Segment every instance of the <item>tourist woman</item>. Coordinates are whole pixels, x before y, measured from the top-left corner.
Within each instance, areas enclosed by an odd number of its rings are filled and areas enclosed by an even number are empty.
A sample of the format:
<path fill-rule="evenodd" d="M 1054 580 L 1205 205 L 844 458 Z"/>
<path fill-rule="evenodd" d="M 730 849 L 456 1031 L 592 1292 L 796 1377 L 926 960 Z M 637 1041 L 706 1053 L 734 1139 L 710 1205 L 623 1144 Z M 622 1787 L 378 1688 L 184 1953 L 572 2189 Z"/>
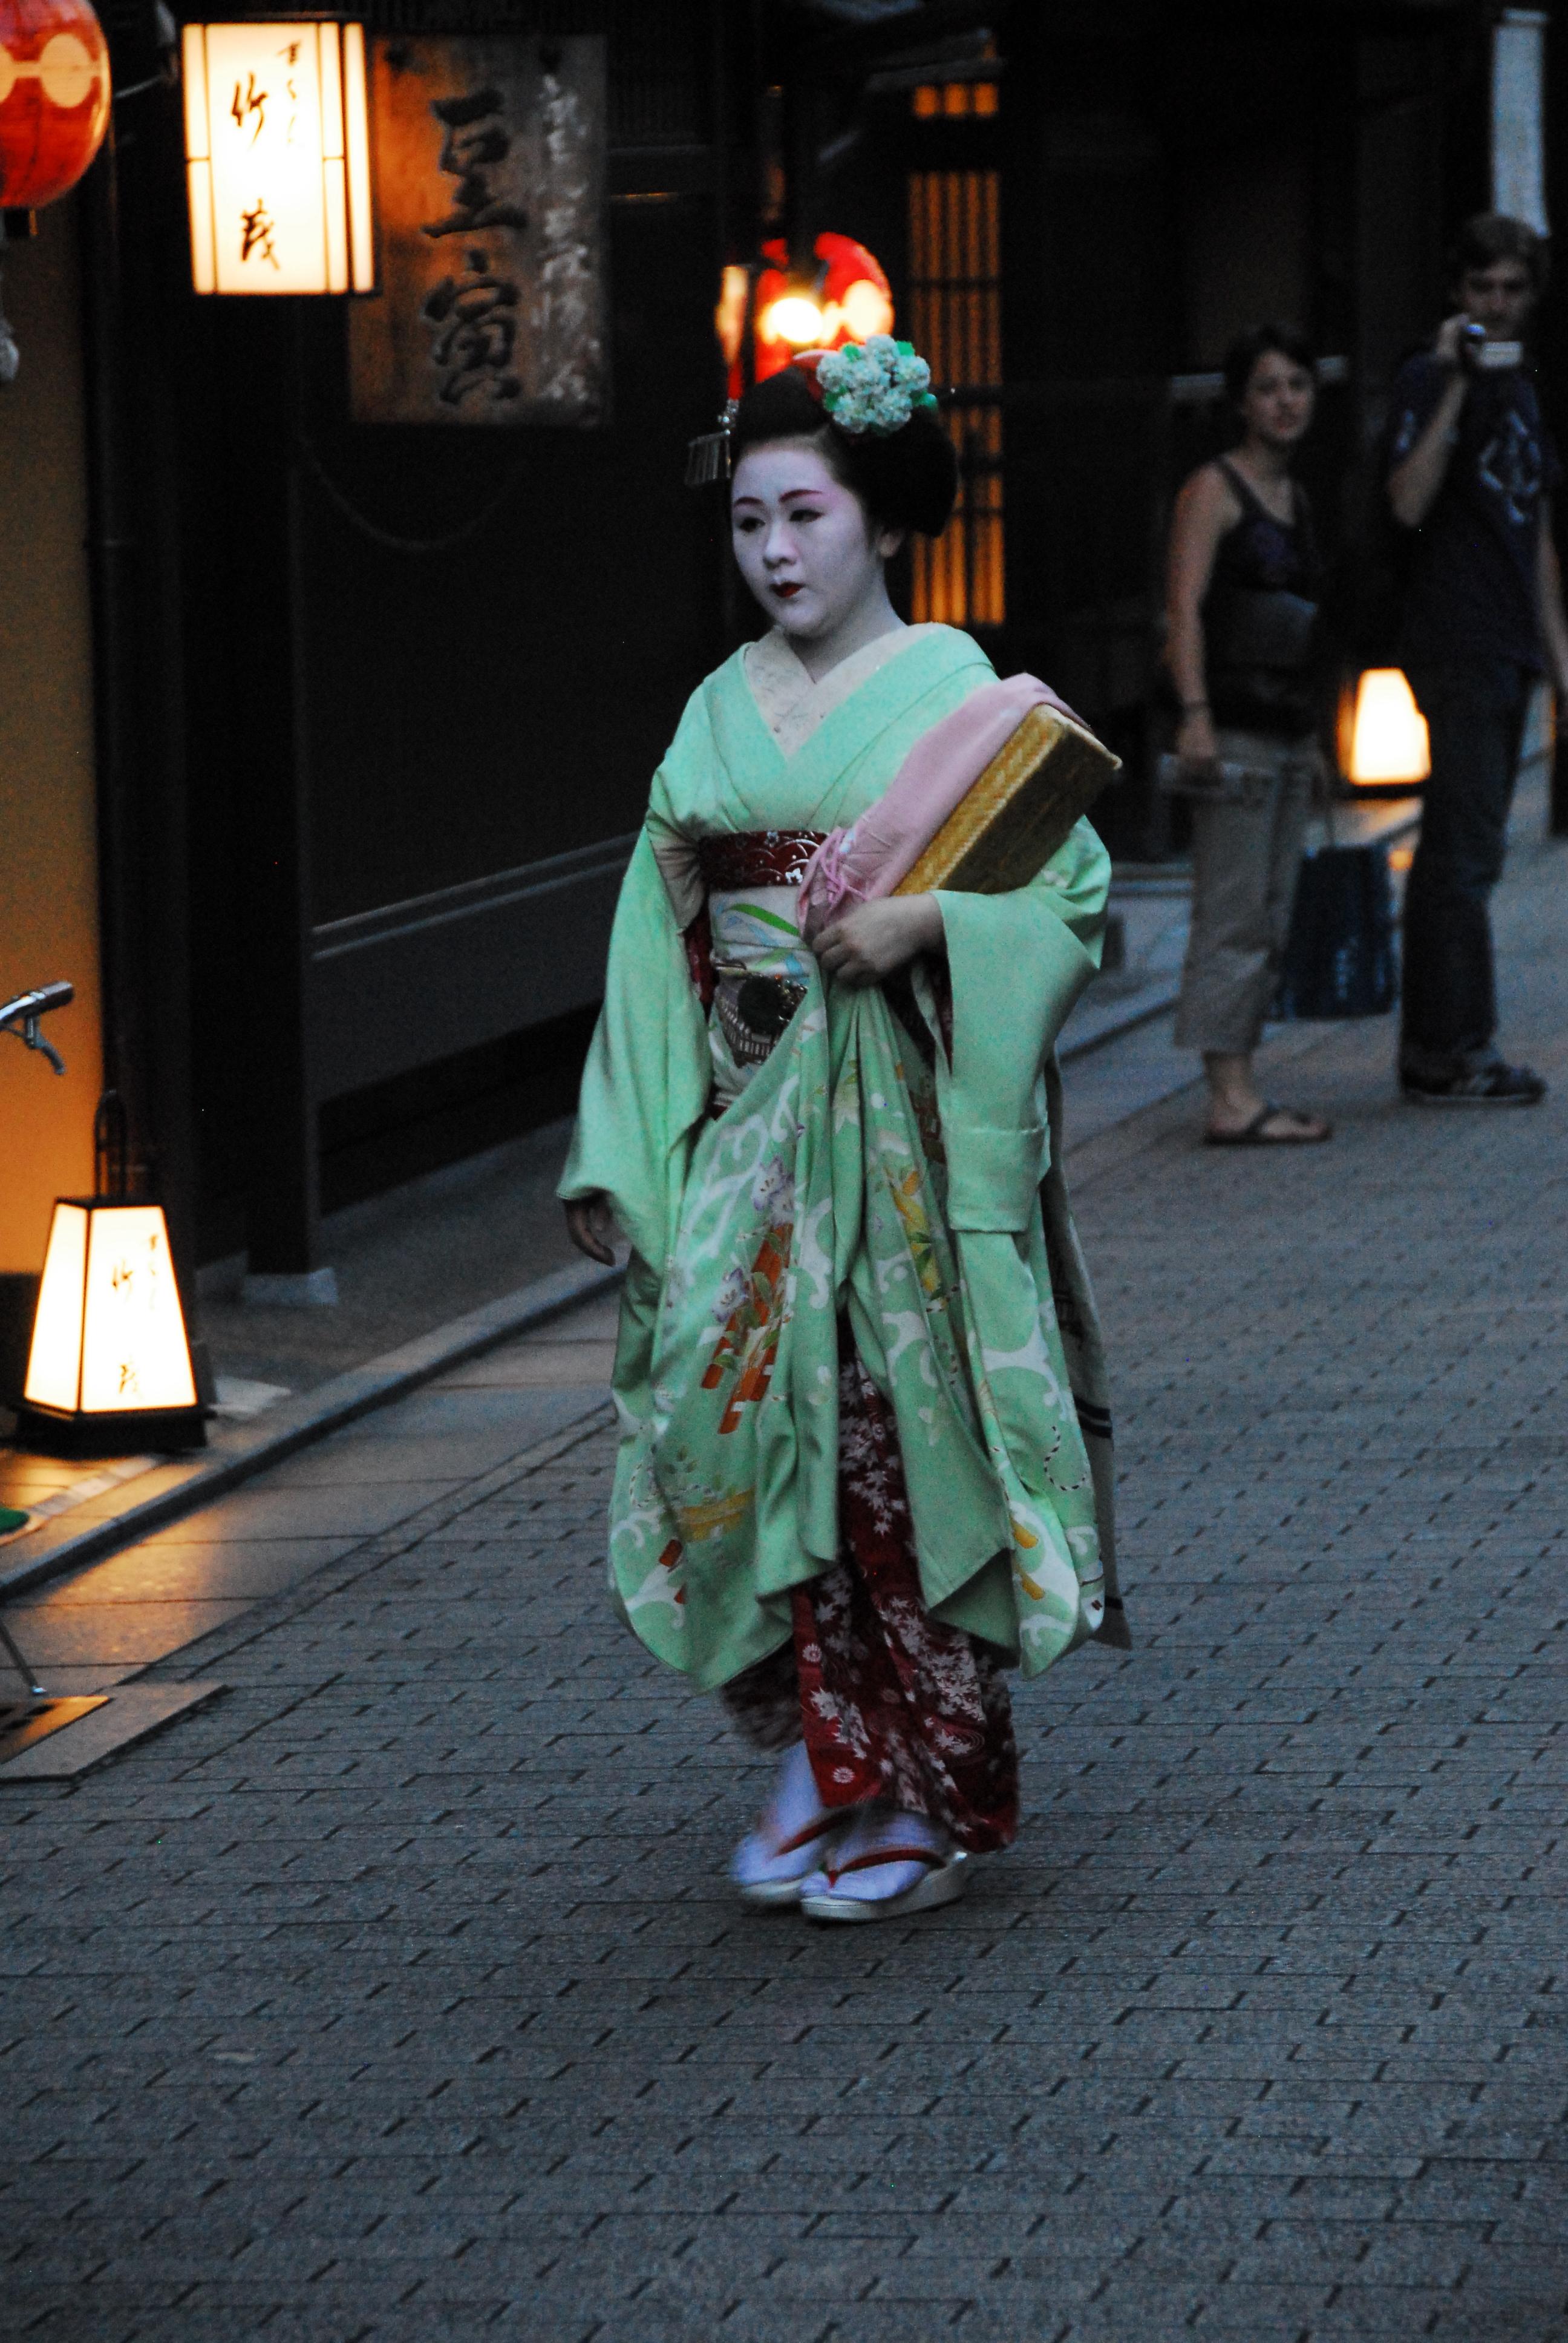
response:
<path fill-rule="evenodd" d="M 1003 1668 L 1037 1674 L 1108 1620 L 1110 1433 L 1096 1322 L 1062 1185 L 1053 1036 L 1098 962 L 1109 873 L 1104 850 L 1084 821 L 1033 883 L 1010 895 L 935 893 L 860 902 L 807 940 L 800 884 L 824 843 L 877 802 L 915 746 L 995 678 L 983 652 L 960 631 L 900 620 L 883 571 L 910 528 L 940 534 L 955 499 L 955 458 L 908 347 L 877 337 L 859 350 L 809 357 L 748 392 L 733 422 L 732 538 L 741 575 L 772 625 L 694 693 L 658 776 L 613 927 L 604 1010 L 585 1071 L 577 1137 L 561 1186 L 573 1241 L 604 1262 L 612 1214 L 631 1242 L 614 1381 L 622 1431 L 609 1527 L 611 1586 L 626 1620 L 652 1652 L 720 1694 L 743 1737 L 780 1758 L 772 1795 L 731 1866 L 740 1894 L 827 1920 L 873 1920 L 951 1900 L 973 1855 L 1008 1846 L 1017 1828 L 1017 1761 Z"/>
<path fill-rule="evenodd" d="M 1205 1141 L 1213 1145 L 1289 1145 L 1323 1141 L 1332 1134 L 1322 1119 L 1273 1105 L 1259 1091 L 1252 1061 L 1279 976 L 1319 760 L 1312 643 L 1321 568 L 1306 495 L 1292 475 L 1292 463 L 1312 419 L 1317 379 L 1311 351 L 1293 330 L 1265 325 L 1239 340 L 1226 357 L 1225 382 L 1242 429 L 1238 447 L 1191 474 L 1178 497 L 1169 553 L 1167 662 L 1181 709 L 1175 745 L 1193 802 L 1193 913 L 1175 1031 L 1176 1046 L 1201 1051 L 1209 1092 Z"/>

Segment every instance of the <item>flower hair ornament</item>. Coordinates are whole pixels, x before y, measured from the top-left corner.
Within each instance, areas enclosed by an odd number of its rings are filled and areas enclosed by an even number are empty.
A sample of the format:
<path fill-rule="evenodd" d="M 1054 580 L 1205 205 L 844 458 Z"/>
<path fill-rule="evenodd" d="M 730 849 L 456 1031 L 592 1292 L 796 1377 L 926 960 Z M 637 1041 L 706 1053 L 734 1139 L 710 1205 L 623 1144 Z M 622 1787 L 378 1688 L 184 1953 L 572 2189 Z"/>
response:
<path fill-rule="evenodd" d="M 792 362 L 834 426 L 849 437 L 890 437 L 907 424 L 917 408 L 938 409 L 939 402 L 930 390 L 930 368 L 909 342 L 874 334 L 862 344 L 848 344 L 839 349 L 801 351 Z M 689 442 L 686 486 L 701 487 L 729 478 L 732 468 L 732 434 L 739 403 L 731 399 L 717 417 L 717 428 Z"/>
<path fill-rule="evenodd" d="M 839 349 L 804 353 L 794 362 L 803 370 L 833 424 L 847 435 L 889 437 L 904 427 L 919 407 L 935 410 L 939 403 L 930 390 L 930 368 L 908 342 L 885 335 L 872 335 L 862 344 L 849 343 Z"/>

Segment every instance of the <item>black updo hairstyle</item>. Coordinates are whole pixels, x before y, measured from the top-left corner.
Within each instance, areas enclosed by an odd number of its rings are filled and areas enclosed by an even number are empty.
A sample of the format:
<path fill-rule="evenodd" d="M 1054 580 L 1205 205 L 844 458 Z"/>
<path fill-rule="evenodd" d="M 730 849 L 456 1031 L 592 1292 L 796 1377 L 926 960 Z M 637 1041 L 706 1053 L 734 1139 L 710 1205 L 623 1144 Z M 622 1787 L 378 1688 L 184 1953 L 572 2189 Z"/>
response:
<path fill-rule="evenodd" d="M 958 458 L 951 440 L 934 409 L 916 407 L 908 422 L 893 433 L 851 435 L 839 428 L 822 407 L 799 368 L 790 365 L 750 387 L 741 399 L 731 430 L 731 456 L 735 467 L 749 449 L 786 438 L 815 440 L 834 476 L 861 500 L 874 527 L 940 537 L 952 513 L 959 484 Z"/>

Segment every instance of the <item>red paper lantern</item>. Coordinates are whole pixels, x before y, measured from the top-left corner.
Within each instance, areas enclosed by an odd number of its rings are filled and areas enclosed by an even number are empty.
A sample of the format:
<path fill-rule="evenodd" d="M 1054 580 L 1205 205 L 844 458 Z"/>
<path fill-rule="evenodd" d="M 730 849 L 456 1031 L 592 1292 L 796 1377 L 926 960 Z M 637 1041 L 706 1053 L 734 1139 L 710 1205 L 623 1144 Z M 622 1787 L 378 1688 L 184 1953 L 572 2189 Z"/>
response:
<path fill-rule="evenodd" d="M 825 232 L 816 238 L 812 252 L 818 266 L 809 282 L 791 277 L 789 247 L 782 238 L 770 240 L 760 246 L 761 266 L 752 289 L 749 272 L 740 266 L 726 267 L 715 325 L 729 371 L 729 397 L 739 399 L 744 387 L 741 349 L 749 314 L 752 323 L 754 379 L 760 381 L 788 365 L 802 347 L 835 348 L 874 334 L 891 332 L 894 313 L 889 279 L 866 246 L 838 233 Z"/>
<path fill-rule="evenodd" d="M 0 0 L 0 206 L 31 209 L 65 195 L 84 175 L 98 149 L 108 120 L 111 95 L 109 55 L 101 25 L 88 0 Z"/>

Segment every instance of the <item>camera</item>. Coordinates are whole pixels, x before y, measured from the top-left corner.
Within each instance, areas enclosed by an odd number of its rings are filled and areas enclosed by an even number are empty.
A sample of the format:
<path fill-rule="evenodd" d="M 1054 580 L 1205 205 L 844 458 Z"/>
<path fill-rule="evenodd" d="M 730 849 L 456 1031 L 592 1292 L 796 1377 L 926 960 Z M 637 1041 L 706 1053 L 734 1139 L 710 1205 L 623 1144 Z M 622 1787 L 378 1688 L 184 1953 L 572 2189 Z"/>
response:
<path fill-rule="evenodd" d="M 1477 371 L 1492 372 L 1511 370 L 1519 367 L 1523 360 L 1523 345 L 1517 341 L 1488 341 L 1484 328 L 1472 320 L 1462 329 L 1461 339 L 1465 363 Z"/>

